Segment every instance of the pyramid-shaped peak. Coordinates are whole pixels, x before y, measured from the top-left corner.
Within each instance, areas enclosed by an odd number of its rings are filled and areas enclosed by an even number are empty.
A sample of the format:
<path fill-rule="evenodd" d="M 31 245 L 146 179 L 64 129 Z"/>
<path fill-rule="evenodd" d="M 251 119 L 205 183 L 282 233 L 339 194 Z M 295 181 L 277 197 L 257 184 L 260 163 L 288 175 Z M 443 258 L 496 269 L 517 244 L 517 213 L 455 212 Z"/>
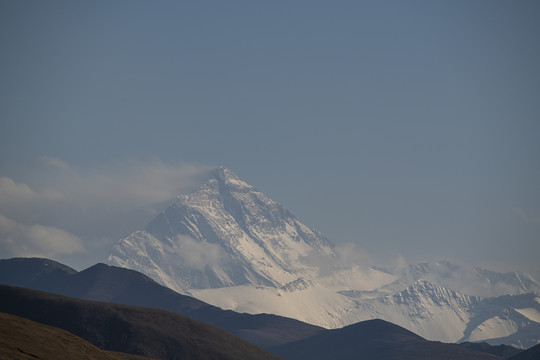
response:
<path fill-rule="evenodd" d="M 231 170 L 225 167 L 221 166 L 216 169 L 212 178 L 216 180 L 220 183 L 228 187 L 231 187 L 237 190 L 252 190 L 255 188 L 241 179 Z"/>
<path fill-rule="evenodd" d="M 223 166 L 219 166 L 215 171 L 217 176 L 218 176 L 223 179 L 231 178 L 235 178 L 238 179 L 239 177 L 230 169 Z"/>
<path fill-rule="evenodd" d="M 258 193 L 256 189 L 241 179 L 231 170 L 225 167 L 221 166 L 217 168 L 207 171 L 205 180 L 198 188 L 198 189 L 188 194 L 182 194 L 177 196 L 170 206 L 175 207 L 182 205 L 190 204 L 193 205 L 197 203 L 207 208 L 209 199 L 215 199 L 234 193 L 257 193 L 260 197 L 265 195 Z"/>

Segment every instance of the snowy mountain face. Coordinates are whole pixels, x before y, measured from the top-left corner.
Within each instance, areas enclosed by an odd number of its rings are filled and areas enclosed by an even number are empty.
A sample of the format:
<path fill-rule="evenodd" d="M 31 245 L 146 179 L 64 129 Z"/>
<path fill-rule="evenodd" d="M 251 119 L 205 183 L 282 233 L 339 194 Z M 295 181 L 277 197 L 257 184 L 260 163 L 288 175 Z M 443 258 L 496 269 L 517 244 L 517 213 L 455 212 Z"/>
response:
<path fill-rule="evenodd" d="M 217 288 L 244 285 L 259 285 L 275 287 L 286 287 L 303 286 L 317 276 L 317 269 L 299 260 L 313 252 L 326 256 L 333 256 L 333 244 L 318 232 L 310 229 L 301 223 L 283 207 L 238 178 L 233 172 L 225 168 L 218 168 L 199 190 L 193 194 L 180 196 L 142 231 L 138 231 L 116 244 L 108 261 L 112 264 L 140 271 L 173 289 L 183 293 L 189 293 L 194 289 Z"/>
<path fill-rule="evenodd" d="M 533 293 L 518 295 L 509 295 L 487 298 L 465 295 L 420 279 L 402 291 L 395 294 L 372 299 L 358 301 L 359 305 L 373 318 L 383 318 L 388 321 L 398 324 L 408 324 L 409 328 L 414 328 L 416 332 L 429 339 L 439 339 L 449 342 L 486 341 L 495 345 L 506 343 L 522 349 L 538 344 L 540 332 L 533 336 L 529 332 L 530 327 L 540 326 L 540 299 Z M 515 339 L 503 342 L 498 339 L 506 337 L 514 335 Z"/>
<path fill-rule="evenodd" d="M 343 263 L 335 246 L 320 233 L 305 226 L 283 207 L 240 179 L 231 170 L 220 168 L 210 174 L 209 179 L 193 194 L 180 196 L 142 230 L 134 233 L 117 243 L 108 259 L 110 264 L 137 270 L 180 293 L 189 294 L 211 304 L 241 312 L 278 314 L 329 328 L 336 328 L 364 320 L 380 318 L 402 326 L 428 339 L 448 342 L 467 341 L 487 341 L 493 344 L 505 343 L 520 347 L 531 347 L 540 341 L 540 303 L 538 283 L 530 276 L 518 272 L 503 274 L 478 268 L 469 268 L 444 262 L 418 264 L 399 269 L 378 269 Z"/>
<path fill-rule="evenodd" d="M 361 321 L 380 318 L 404 327 L 427 339 L 447 342 L 486 341 L 493 345 L 506 344 L 521 348 L 527 348 L 540 343 L 540 298 L 533 293 L 486 298 L 466 295 L 420 279 L 403 290 L 393 294 L 370 298 L 347 296 L 361 291 L 356 290 L 339 291 L 322 283 L 317 283 L 306 289 L 289 292 L 274 288 L 245 286 L 198 290 L 193 295 L 203 301 L 240 312 L 256 313 L 263 312 L 296 318 L 303 321 L 329 328 L 337 328 Z"/>
<path fill-rule="evenodd" d="M 400 279 L 402 283 L 409 284 L 420 279 L 424 279 L 442 286 L 467 294 L 486 297 L 506 295 L 518 295 L 533 292 L 540 293 L 540 286 L 536 282 L 532 276 L 517 271 L 506 273 L 500 273 L 476 267 L 460 266 L 444 261 L 432 263 L 422 263 L 414 265 L 410 265 L 407 269 L 402 270 L 400 274 Z"/>
<path fill-rule="evenodd" d="M 460 341 L 486 341 L 491 344 L 495 345 L 500 344 L 510 344 L 518 348 L 529 348 L 539 343 L 540 327 L 540 297 L 533 293 L 529 293 L 518 295 L 506 295 L 490 298 L 485 298 L 477 303 L 473 304 L 470 310 L 471 317 Z"/>

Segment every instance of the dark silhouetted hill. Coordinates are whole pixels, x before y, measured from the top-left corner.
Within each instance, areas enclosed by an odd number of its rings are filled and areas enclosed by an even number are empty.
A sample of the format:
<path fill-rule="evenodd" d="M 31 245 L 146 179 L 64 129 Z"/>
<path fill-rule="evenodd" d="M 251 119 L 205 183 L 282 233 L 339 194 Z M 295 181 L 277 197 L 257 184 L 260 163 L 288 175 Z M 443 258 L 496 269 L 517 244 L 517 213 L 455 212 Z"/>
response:
<path fill-rule="evenodd" d="M 476 343 L 470 342 L 466 342 L 458 344 L 459 346 L 478 351 L 484 352 L 502 357 L 506 359 L 516 355 L 522 352 L 523 350 L 515 348 L 511 346 L 507 345 L 491 345 L 485 342 Z"/>
<path fill-rule="evenodd" d="M 64 330 L 58 328 L 45 325 L 20 317 L 13 315 L 4 313 L 0 313 L 0 360 L 34 360 L 38 359 L 45 360 L 70 359 L 91 360 L 153 360 L 149 358 L 130 354 L 105 351 L 98 348 L 86 341 Z"/>
<path fill-rule="evenodd" d="M 517 355 L 511 357 L 507 360 L 540 360 L 540 344 L 537 345 L 532 347 L 524 351 Z"/>
<path fill-rule="evenodd" d="M 187 317 L 162 310 L 75 299 L 55 294 L 10 286 L 0 285 L 0 311 L 29 319 L 44 324 L 66 330 L 102 349 L 146 356 L 164 360 L 209 359 L 229 359 L 233 360 L 250 359 L 278 359 L 277 357 L 218 328 Z"/>
<path fill-rule="evenodd" d="M 339 329 L 326 331 L 313 337 L 270 349 L 275 353 L 289 360 L 304 359 L 314 360 L 333 359 L 347 360 L 352 359 L 387 360 L 501 360 L 501 357 L 471 350 L 451 344 L 429 341 L 397 325 L 381 320 L 368 320 Z"/>
<path fill-rule="evenodd" d="M 194 318 L 221 328 L 259 347 L 268 348 L 298 340 L 312 336 L 324 330 L 323 328 L 292 319 L 270 314 L 261 314 L 255 315 L 224 310 L 188 296 L 182 295 L 159 284 L 145 275 L 132 270 L 102 264 L 98 264 L 79 272 L 52 260 L 36 258 L 13 258 L 0 261 L 0 283 L 40 290 L 76 298 L 163 309 Z"/>

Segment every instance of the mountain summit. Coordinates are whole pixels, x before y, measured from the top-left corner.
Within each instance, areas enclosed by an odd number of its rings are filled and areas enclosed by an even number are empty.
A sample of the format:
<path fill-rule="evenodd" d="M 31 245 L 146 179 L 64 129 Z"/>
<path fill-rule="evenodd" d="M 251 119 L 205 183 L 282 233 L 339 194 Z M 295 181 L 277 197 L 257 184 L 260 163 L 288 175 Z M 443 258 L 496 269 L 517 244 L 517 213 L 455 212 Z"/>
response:
<path fill-rule="evenodd" d="M 221 167 L 212 172 L 208 181 L 192 194 L 178 196 L 166 210 L 162 212 L 141 231 L 137 231 L 117 243 L 108 259 L 109 263 L 143 272 L 165 285 L 182 293 L 189 293 L 193 289 L 216 288 L 243 285 L 264 285 L 278 288 L 298 284 L 307 284 L 317 273 L 317 269 L 303 263 L 301 259 L 314 253 L 333 256 L 333 244 L 320 233 L 305 226 L 287 210 L 242 180 L 231 170 Z"/>
<path fill-rule="evenodd" d="M 206 181 L 194 193 L 179 196 L 142 230 L 135 232 L 115 245 L 107 261 L 111 264 L 139 271 L 167 287 L 219 307 L 247 313 L 269 313 L 289 317 L 328 328 L 337 328 L 360 321 L 380 318 L 402 326 L 428 339 L 450 342 L 463 341 L 486 341 L 492 344 L 508 343 L 520 347 L 529 347 L 539 343 L 540 298 L 534 293 L 539 287 L 532 277 L 517 273 L 502 274 L 480 269 L 472 270 L 445 262 L 419 264 L 394 270 L 364 266 L 349 260 L 352 250 L 347 247 L 336 247 L 320 233 L 304 225 L 286 209 L 257 190 L 228 169 L 221 167 L 210 172 Z"/>

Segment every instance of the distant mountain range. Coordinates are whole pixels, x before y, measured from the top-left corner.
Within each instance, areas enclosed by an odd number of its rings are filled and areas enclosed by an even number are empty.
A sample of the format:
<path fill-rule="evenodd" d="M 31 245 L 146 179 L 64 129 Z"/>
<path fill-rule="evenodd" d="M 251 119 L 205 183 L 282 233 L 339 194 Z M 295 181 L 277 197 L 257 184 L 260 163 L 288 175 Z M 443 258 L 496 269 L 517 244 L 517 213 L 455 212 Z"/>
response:
<path fill-rule="evenodd" d="M 79 300 L 49 293 L 6 285 L 0 285 L 0 311 L 66 330 L 102 349 L 111 350 L 163 359 L 219 359 L 236 358 L 271 359 L 271 355 L 248 345 L 237 338 L 213 327 L 177 314 L 183 312 L 197 315 L 223 328 L 229 328 L 239 334 L 256 339 L 272 352 L 286 359 L 325 358 L 356 359 L 361 353 L 373 360 L 384 359 L 424 360 L 433 359 L 501 360 L 506 357 L 491 354 L 496 348 L 486 344 L 484 349 L 476 350 L 467 345 L 459 346 L 429 341 L 399 326 L 380 320 L 371 320 L 335 330 L 326 330 L 294 320 L 271 315 L 238 314 L 231 311 L 225 311 L 192 298 L 174 292 L 158 284 L 144 275 L 131 270 L 99 264 L 80 272 L 51 260 L 15 258 L 0 261 L 0 283 L 24 285 L 93 300 Z M 145 307 L 120 305 L 114 303 L 139 304 Z M 173 312 L 155 310 L 150 308 L 166 309 Z M 38 346 L 34 342 L 26 346 Z"/>
<path fill-rule="evenodd" d="M 108 259 L 109 264 L 137 270 L 169 288 L 223 308 L 247 313 L 273 313 L 328 328 L 338 328 L 364 320 L 380 318 L 402 326 L 428 339 L 448 342 L 483 341 L 496 345 L 505 343 L 524 348 L 540 343 L 540 285 L 529 275 L 518 272 L 503 274 L 479 268 L 468 268 L 444 262 L 418 264 L 398 269 L 389 269 L 345 262 L 336 246 L 320 233 L 304 225 L 287 210 L 242 180 L 229 169 L 219 168 L 209 174 L 208 180 L 195 193 L 180 196 L 142 230 L 135 232 L 115 245 Z"/>

